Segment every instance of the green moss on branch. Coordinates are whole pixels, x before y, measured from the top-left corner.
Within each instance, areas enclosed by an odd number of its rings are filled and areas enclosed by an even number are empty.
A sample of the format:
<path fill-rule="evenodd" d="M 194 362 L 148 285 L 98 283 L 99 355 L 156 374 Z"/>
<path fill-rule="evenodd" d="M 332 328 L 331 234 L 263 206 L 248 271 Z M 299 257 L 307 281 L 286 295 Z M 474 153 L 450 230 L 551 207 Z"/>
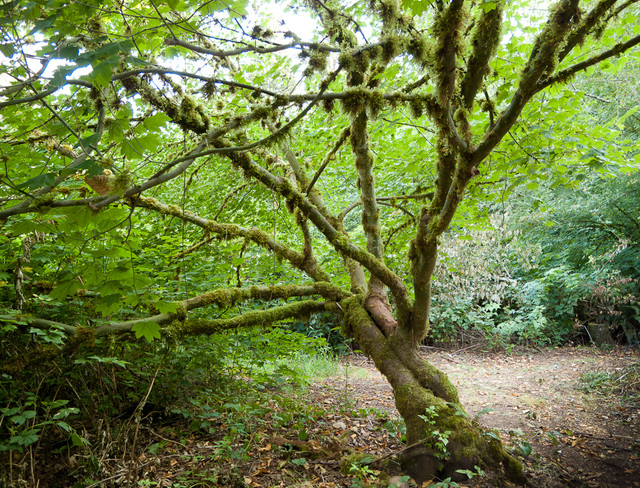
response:
<path fill-rule="evenodd" d="M 185 336 L 190 335 L 199 335 L 203 334 L 208 335 L 228 330 L 247 327 L 262 326 L 267 326 L 282 320 L 293 318 L 300 318 L 305 317 L 313 313 L 324 311 L 326 308 L 325 303 L 311 300 L 295 302 L 278 307 L 274 307 L 266 310 L 261 310 L 251 311 L 241 315 L 226 319 L 194 319 L 188 320 L 181 324 L 175 331 L 177 334 Z"/>

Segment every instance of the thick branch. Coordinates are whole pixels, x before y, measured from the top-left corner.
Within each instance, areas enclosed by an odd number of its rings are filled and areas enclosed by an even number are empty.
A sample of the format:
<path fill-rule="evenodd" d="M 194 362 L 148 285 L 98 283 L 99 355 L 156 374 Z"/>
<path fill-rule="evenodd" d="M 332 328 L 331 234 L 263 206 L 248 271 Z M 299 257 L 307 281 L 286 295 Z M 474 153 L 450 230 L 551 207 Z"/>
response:
<path fill-rule="evenodd" d="M 499 143 L 516 121 L 526 104 L 532 96 L 543 88 L 538 85 L 540 79 L 544 74 L 552 71 L 556 64 L 556 51 L 562 40 L 570 30 L 572 22 L 577 15 L 578 7 L 578 0 L 561 0 L 555 9 L 551 17 L 537 38 L 529 59 L 522 73 L 518 87 L 509 105 L 502 113 L 492 128 L 485 136 L 483 140 L 472 153 L 469 162 L 472 166 L 477 166 L 495 147 Z"/>
<path fill-rule="evenodd" d="M 215 78 L 196 73 L 166 68 L 158 67 L 156 68 L 142 68 L 131 70 L 116 74 L 112 77 L 112 81 L 120 81 L 141 74 L 159 74 L 163 75 L 172 74 L 187 78 L 197 79 L 209 83 L 223 85 L 250 90 L 259 93 L 275 97 L 282 96 L 275 92 L 259 87 L 239 82 Z"/>
<path fill-rule="evenodd" d="M 639 44 L 640 44 L 640 34 L 626 41 L 619 43 L 610 49 L 598 55 L 576 64 L 568 68 L 562 70 L 550 77 L 539 81 L 537 85 L 537 92 L 553 84 L 560 83 L 568 80 L 577 73 L 597 64 L 607 59 L 618 55 Z"/>
<path fill-rule="evenodd" d="M 373 172 L 373 155 L 370 150 L 367 128 L 368 119 L 366 114 L 363 110 L 353 121 L 351 125 L 351 145 L 355 158 L 355 165 L 358 172 L 358 183 L 360 191 L 360 198 L 363 206 L 362 221 L 363 227 L 367 240 L 367 250 L 377 258 L 382 260 L 382 244 L 380 236 L 379 210 L 376 202 L 374 177 Z"/>
<path fill-rule="evenodd" d="M 558 55 L 559 62 L 561 62 L 571 51 L 575 46 L 582 43 L 593 29 L 597 27 L 600 28 L 602 22 L 605 15 L 615 4 L 618 0 L 600 0 L 596 6 L 585 16 L 583 18 L 578 26 L 570 34 L 565 45 Z"/>
<path fill-rule="evenodd" d="M 385 284 L 389 287 L 394 296 L 400 314 L 409 312 L 410 306 L 406 288 L 400 277 L 387 267 L 380 260 L 370 253 L 354 245 L 330 222 L 322 214 L 309 200 L 306 196 L 295 188 L 288 179 L 277 177 L 253 161 L 247 153 L 230 153 L 229 157 L 234 164 L 244 170 L 247 176 L 255 178 L 267 187 L 272 189 L 285 197 L 291 206 L 299 208 L 305 215 L 327 239 L 339 253 L 360 263 Z M 224 147 L 227 143 L 220 139 L 214 145 Z"/>
<path fill-rule="evenodd" d="M 493 9 L 486 11 L 480 7 L 479 18 L 474 28 L 471 40 L 472 51 L 467 63 L 465 75 L 461 83 L 461 95 L 463 99 L 463 106 L 468 110 L 472 109 L 473 102 L 482 84 L 483 80 L 489 69 L 489 61 L 493 56 L 501 40 L 501 31 L 503 7 L 503 2 L 499 1 Z"/>
<path fill-rule="evenodd" d="M 61 89 L 67 85 L 77 85 L 84 86 L 91 89 L 94 86 L 90 83 L 82 80 L 68 80 L 63 83 L 59 84 L 30 96 L 21 98 L 16 98 L 0 102 L 0 108 L 16 105 L 29 103 L 43 99 Z"/>
<path fill-rule="evenodd" d="M 20 321 L 32 327 L 46 329 L 53 327 L 63 329 L 69 336 L 81 336 L 96 337 L 131 332 L 135 325 L 152 322 L 162 326 L 170 324 L 176 334 L 188 335 L 211 334 L 237 328 L 259 326 L 266 326 L 290 318 L 307 316 L 312 313 L 324 311 L 326 307 L 326 303 L 310 300 L 294 302 L 277 307 L 261 310 L 252 311 L 231 318 L 223 319 L 205 320 L 195 319 L 178 322 L 178 315 L 165 313 L 144 318 L 102 325 L 95 328 L 85 327 L 77 327 L 62 323 L 43 319 L 22 317 Z M 15 322 L 16 316 L 0 316 L 0 321 L 4 320 Z"/>
<path fill-rule="evenodd" d="M 210 334 L 243 327 L 266 326 L 285 319 L 305 317 L 313 313 L 321 312 L 327 310 L 327 306 L 324 302 L 320 302 L 309 300 L 295 302 L 281 306 L 270 308 L 266 310 L 258 310 L 250 311 L 236 317 L 227 319 L 199 320 L 189 320 L 179 326 L 177 331 L 179 334 L 190 335 Z"/>
<path fill-rule="evenodd" d="M 363 110 L 351 123 L 350 138 L 351 145 L 355 158 L 355 165 L 358 172 L 358 181 L 360 192 L 360 199 L 363 205 L 362 220 L 363 229 L 367 240 L 367 250 L 378 259 L 383 260 L 383 247 L 382 243 L 379 213 L 375 193 L 375 185 L 373 171 L 373 155 L 369 147 L 369 136 L 367 130 L 368 117 Z M 376 323 L 388 335 L 396 328 L 397 324 L 391 313 L 384 284 L 380 279 L 372 275 L 369 282 L 369 291 L 365 300 L 365 305 Z"/>
<path fill-rule="evenodd" d="M 262 286 L 253 286 L 245 288 L 225 288 L 213 290 L 192 298 L 182 301 L 181 304 L 186 310 L 191 310 L 211 305 L 214 305 L 219 307 L 231 305 L 238 302 L 252 299 L 261 300 L 266 300 L 285 299 L 293 297 L 297 297 L 319 295 L 327 299 L 337 301 L 352 296 L 350 293 L 328 282 L 318 282 L 308 285 L 284 285 Z"/>
<path fill-rule="evenodd" d="M 436 53 L 438 82 L 437 87 L 439 103 L 444 107 L 448 107 L 455 87 L 456 69 L 456 56 L 460 46 L 460 33 L 464 16 L 460 14 L 464 6 L 464 0 L 452 0 L 447 9 L 443 12 L 438 12 L 434 25 L 434 31 L 438 37 L 438 44 Z"/>

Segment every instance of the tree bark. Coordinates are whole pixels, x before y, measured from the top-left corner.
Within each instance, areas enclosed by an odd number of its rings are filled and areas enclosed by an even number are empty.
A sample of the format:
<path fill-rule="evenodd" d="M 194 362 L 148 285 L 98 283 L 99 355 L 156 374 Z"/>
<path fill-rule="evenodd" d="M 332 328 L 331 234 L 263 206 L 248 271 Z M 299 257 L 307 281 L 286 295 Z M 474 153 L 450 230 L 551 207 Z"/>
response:
<path fill-rule="evenodd" d="M 458 469 L 473 469 L 475 465 L 487 468 L 502 468 L 509 479 L 519 483 L 525 482 L 521 463 L 506 452 L 496 434 L 486 432 L 467 415 L 460 403 L 456 388 L 444 373 L 420 357 L 415 340 L 397 333 L 387 337 L 366 310 L 364 297 L 360 295 L 342 302 L 344 311 L 343 333 L 355 339 L 366 354 L 372 358 L 378 370 L 386 377 L 393 389 L 396 406 L 406 425 L 406 442 L 411 447 L 402 454 L 401 463 L 404 471 L 419 484 L 437 477 L 459 479 Z M 443 439 L 447 440 L 446 447 L 438 442 Z"/>

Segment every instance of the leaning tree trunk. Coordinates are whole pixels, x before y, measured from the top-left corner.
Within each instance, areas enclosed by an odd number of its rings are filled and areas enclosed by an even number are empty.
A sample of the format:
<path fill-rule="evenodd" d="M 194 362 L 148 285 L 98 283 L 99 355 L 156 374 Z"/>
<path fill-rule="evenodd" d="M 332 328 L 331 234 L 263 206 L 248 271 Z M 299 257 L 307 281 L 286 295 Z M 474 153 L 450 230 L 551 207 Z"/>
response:
<path fill-rule="evenodd" d="M 406 425 L 406 438 L 409 448 L 403 452 L 401 462 L 404 471 L 420 484 L 435 477 L 456 479 L 458 469 L 473 469 L 476 465 L 491 468 L 501 467 L 511 480 L 520 482 L 524 480 L 521 463 L 506 452 L 496 434 L 484 431 L 476 422 L 472 421 L 461 406 L 456 388 L 444 373 L 419 356 L 416 342 L 411 338 L 401 336 L 399 326 L 391 336 L 385 336 L 364 307 L 364 298 L 359 296 L 346 301 L 343 332 L 357 341 L 365 353 L 371 357 L 379 370 L 387 379 L 393 388 L 396 406 Z M 443 439 L 448 441 L 445 447 Z"/>

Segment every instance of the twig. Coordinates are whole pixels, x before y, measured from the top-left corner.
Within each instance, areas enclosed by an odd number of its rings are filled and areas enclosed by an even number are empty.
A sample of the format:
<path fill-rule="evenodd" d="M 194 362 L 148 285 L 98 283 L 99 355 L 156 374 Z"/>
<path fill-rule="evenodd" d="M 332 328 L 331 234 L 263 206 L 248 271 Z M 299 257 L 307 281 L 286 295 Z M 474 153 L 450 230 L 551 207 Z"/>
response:
<path fill-rule="evenodd" d="M 135 418 L 136 422 L 136 426 L 134 434 L 134 438 L 132 443 L 131 454 L 131 458 L 135 460 L 135 453 L 142 412 L 155 383 L 155 380 L 160 369 L 161 365 L 159 365 L 156 370 L 152 379 L 150 385 L 146 394 L 142 401 L 138 405 L 136 411 L 136 416 Z"/>
<path fill-rule="evenodd" d="M 153 435 L 167 442 L 173 443 L 178 445 L 182 447 L 187 450 L 190 454 L 192 453 L 191 449 L 187 446 L 186 445 L 179 442 L 162 436 L 151 429 L 151 428 L 142 426 L 144 427 L 140 427 L 150 432 Z"/>
<path fill-rule="evenodd" d="M 433 346 L 422 345 L 421 344 L 420 349 L 433 349 L 433 350 L 446 352 L 447 350 L 445 349 Z"/>
<path fill-rule="evenodd" d="M 477 344 L 469 346 L 459 349 L 449 354 L 452 355 L 453 355 L 467 350 L 476 348 L 481 346 L 481 344 Z"/>
<path fill-rule="evenodd" d="M 400 450 L 396 452 L 390 452 L 367 463 L 363 463 L 363 465 L 371 465 L 394 455 L 400 454 L 414 447 L 425 444 L 423 443 L 430 438 L 426 437 L 421 440 L 407 446 Z"/>

